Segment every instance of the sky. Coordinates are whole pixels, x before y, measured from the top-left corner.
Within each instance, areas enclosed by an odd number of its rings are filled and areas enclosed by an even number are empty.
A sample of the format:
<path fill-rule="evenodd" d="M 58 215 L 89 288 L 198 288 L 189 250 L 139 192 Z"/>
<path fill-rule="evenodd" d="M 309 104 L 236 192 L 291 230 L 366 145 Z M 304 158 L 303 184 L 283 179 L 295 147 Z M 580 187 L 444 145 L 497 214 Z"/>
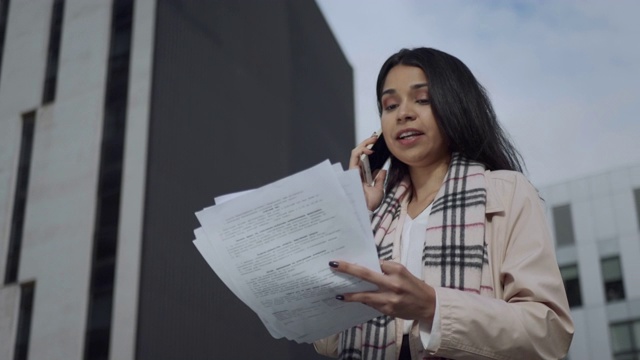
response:
<path fill-rule="evenodd" d="M 402 48 L 433 47 L 456 56 L 464 62 L 488 91 L 499 119 L 523 156 L 527 169 L 525 173 L 535 186 L 541 187 L 596 174 L 640 163 L 640 6 L 640 0 L 497 1 L 451 0 L 316 0 L 353 69 L 356 125 L 356 142 L 363 140 L 380 127 L 375 98 L 375 82 L 380 66 L 389 56 Z"/>

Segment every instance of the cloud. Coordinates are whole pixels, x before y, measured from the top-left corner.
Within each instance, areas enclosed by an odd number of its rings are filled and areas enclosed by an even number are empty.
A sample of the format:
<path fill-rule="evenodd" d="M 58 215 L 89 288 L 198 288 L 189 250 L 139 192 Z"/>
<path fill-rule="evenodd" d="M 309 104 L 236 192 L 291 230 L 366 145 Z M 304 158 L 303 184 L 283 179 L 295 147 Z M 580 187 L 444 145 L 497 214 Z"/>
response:
<path fill-rule="evenodd" d="M 379 126 L 375 100 L 375 79 L 380 66 L 387 57 L 402 47 L 430 46 L 449 52 L 464 61 L 488 90 L 500 119 L 525 157 L 532 181 L 539 186 L 600 172 L 628 164 L 640 163 L 640 143 L 636 140 L 640 132 L 640 89 L 640 48 L 636 45 L 640 29 L 637 15 L 640 11 L 640 1 L 560 1 L 548 2 L 526 1 L 415 1 L 318 0 L 320 6 L 354 68 L 356 98 L 357 140 L 366 137 Z"/>

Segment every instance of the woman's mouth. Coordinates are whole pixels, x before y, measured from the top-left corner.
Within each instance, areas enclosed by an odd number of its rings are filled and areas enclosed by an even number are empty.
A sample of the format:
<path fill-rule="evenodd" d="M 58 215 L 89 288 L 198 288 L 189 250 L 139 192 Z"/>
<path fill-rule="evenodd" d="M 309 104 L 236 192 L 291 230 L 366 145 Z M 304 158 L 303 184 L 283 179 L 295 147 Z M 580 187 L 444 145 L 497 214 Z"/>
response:
<path fill-rule="evenodd" d="M 407 145 L 411 144 L 412 143 L 420 136 L 424 134 L 424 133 L 414 129 L 408 129 L 402 131 L 398 134 L 396 138 L 400 144 Z"/>

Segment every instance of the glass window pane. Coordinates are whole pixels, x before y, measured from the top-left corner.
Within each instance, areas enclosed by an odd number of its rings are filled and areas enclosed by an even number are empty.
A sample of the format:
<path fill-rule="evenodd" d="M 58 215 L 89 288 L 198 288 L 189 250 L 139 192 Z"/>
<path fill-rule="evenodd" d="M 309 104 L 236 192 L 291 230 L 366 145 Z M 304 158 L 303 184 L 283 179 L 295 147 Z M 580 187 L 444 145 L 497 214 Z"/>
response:
<path fill-rule="evenodd" d="M 553 208 L 554 227 L 556 238 L 556 242 L 558 246 L 569 245 L 575 243 L 574 239 L 573 222 L 572 224 L 571 210 L 570 205 L 566 205 L 558 206 Z"/>
<path fill-rule="evenodd" d="M 611 342 L 612 348 L 614 353 L 625 352 L 633 349 L 632 339 L 630 331 L 631 327 L 627 323 L 623 324 L 612 325 L 610 328 L 611 338 Z"/>
<path fill-rule="evenodd" d="M 582 306 L 581 291 L 579 278 L 578 269 L 577 265 L 570 265 L 568 266 L 564 266 L 560 268 L 562 278 L 563 278 L 564 285 L 567 297 L 570 307 Z"/>
<path fill-rule="evenodd" d="M 578 277 L 578 270 L 577 265 L 573 265 L 571 266 L 564 266 L 560 268 L 562 278 L 565 280 L 577 279 Z"/>
<path fill-rule="evenodd" d="M 636 210 L 637 219 L 639 228 L 640 228 L 640 188 L 634 190 L 634 194 Z"/>
<path fill-rule="evenodd" d="M 613 301 L 623 299 L 625 298 L 625 291 L 622 279 L 622 275 L 619 256 L 601 260 L 601 265 L 602 275 L 604 280 L 605 294 L 607 301 Z"/>
<path fill-rule="evenodd" d="M 620 262 L 620 257 L 612 257 L 614 258 L 602 259 L 602 273 L 604 281 L 613 281 L 620 280 L 622 277 Z"/>
<path fill-rule="evenodd" d="M 617 281 L 612 281 L 605 283 L 605 293 L 607 301 L 612 301 L 621 300 L 625 298 L 625 293 L 623 284 L 621 280 Z"/>
<path fill-rule="evenodd" d="M 578 279 L 569 280 L 564 282 L 565 289 L 567 297 L 570 307 L 582 306 L 580 285 Z"/>
<path fill-rule="evenodd" d="M 613 358 L 616 360 L 638 360 L 638 358 L 633 354 L 623 354 L 621 355 L 617 355 Z"/>
<path fill-rule="evenodd" d="M 633 327 L 634 347 L 636 351 L 640 352 L 640 320 L 638 320 L 633 323 Z"/>

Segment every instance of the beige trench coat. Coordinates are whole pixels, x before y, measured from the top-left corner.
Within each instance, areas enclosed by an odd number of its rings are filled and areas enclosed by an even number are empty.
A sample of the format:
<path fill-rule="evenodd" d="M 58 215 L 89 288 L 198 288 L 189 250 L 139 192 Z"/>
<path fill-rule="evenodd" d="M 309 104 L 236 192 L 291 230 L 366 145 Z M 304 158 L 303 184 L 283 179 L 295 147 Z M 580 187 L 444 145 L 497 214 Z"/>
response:
<path fill-rule="evenodd" d="M 486 220 L 486 240 L 488 244 L 489 260 L 496 299 L 453 289 L 435 287 L 440 307 L 441 344 L 433 355 L 455 359 L 561 359 L 566 355 L 573 336 L 574 329 L 562 280 L 559 271 L 543 205 L 536 190 L 521 173 L 510 171 L 486 171 L 487 189 Z M 319 354 L 337 358 L 338 334 L 313 343 Z M 401 326 L 397 326 L 396 340 L 399 345 L 402 339 Z M 412 337 L 418 337 L 417 326 L 413 327 Z M 411 345 L 421 343 L 413 340 Z"/>

